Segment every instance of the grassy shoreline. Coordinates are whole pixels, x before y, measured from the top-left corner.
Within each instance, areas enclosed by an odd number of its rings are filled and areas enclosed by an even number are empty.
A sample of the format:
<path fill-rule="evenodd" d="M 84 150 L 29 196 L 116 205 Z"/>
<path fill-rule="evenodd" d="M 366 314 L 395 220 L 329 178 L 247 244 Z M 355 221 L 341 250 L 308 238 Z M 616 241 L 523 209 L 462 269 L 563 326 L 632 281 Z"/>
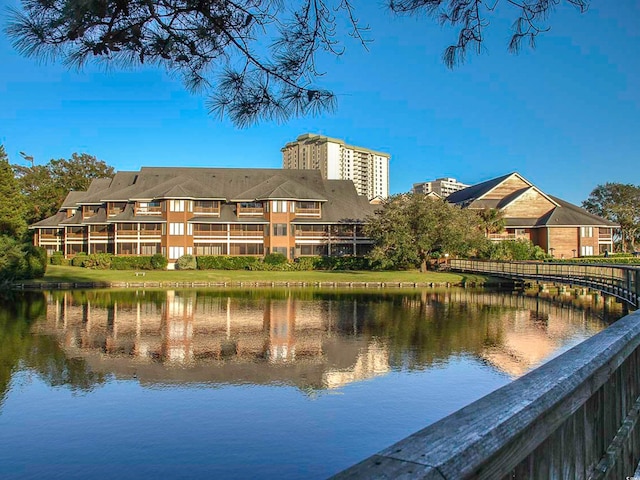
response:
<path fill-rule="evenodd" d="M 281 282 L 302 283 L 351 282 L 418 283 L 451 284 L 474 283 L 478 285 L 499 282 L 495 278 L 479 275 L 448 272 L 388 271 L 379 272 L 371 271 L 289 271 L 285 272 L 273 271 L 222 270 L 153 271 L 145 271 L 143 276 L 137 276 L 135 271 L 127 270 L 94 270 L 78 267 L 49 265 L 44 278 L 20 283 L 26 285 L 35 285 L 61 283 L 136 283 L 144 282 L 185 283 L 222 283 Z"/>

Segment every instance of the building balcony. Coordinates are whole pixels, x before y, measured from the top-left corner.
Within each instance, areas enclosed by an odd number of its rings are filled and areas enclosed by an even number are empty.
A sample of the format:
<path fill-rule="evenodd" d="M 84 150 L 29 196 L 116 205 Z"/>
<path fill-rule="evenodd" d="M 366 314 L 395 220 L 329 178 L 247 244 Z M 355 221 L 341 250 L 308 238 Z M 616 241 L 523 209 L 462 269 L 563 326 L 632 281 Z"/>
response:
<path fill-rule="evenodd" d="M 142 208 L 139 207 L 135 209 L 135 215 L 161 215 L 162 211 L 160 206 L 156 207 L 152 207 Z"/>
<path fill-rule="evenodd" d="M 68 240 L 82 240 L 85 238 L 85 234 L 83 233 L 72 233 L 68 232 L 65 237 Z"/>
<path fill-rule="evenodd" d="M 193 212 L 196 215 L 201 215 L 220 216 L 220 208 L 218 207 L 194 207 Z"/>
<path fill-rule="evenodd" d="M 296 230 L 295 233 L 295 237 L 298 238 L 328 238 L 328 235 L 329 236 L 327 232 L 317 231 L 304 231 Z"/>
<path fill-rule="evenodd" d="M 239 208 L 237 212 L 238 217 L 239 216 L 261 216 L 264 214 L 264 210 L 261 208 Z"/>
<path fill-rule="evenodd" d="M 264 234 L 263 231 L 232 231 L 234 230 L 230 231 L 230 237 L 254 237 L 263 238 Z"/>
<path fill-rule="evenodd" d="M 295 213 L 297 217 L 298 216 L 319 217 L 321 216 L 321 209 L 319 208 L 307 209 L 302 209 L 298 208 Z"/>
<path fill-rule="evenodd" d="M 162 231 L 158 229 L 159 230 L 140 230 L 139 232 L 141 236 L 160 236 L 162 235 Z"/>
<path fill-rule="evenodd" d="M 218 238 L 226 238 L 227 236 L 227 231 L 194 231 L 193 235 L 194 239 L 203 238 L 209 238 L 213 237 Z"/>

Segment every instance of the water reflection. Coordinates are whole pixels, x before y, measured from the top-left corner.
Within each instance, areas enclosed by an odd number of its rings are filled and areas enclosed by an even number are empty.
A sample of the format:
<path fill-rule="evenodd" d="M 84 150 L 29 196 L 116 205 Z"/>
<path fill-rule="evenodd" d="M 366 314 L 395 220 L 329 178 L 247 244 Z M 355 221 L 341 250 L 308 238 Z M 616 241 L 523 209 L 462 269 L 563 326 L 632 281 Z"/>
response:
<path fill-rule="evenodd" d="M 46 317 L 31 328 L 38 339 L 55 339 L 67 358 L 79 360 L 101 380 L 108 373 L 120 378 L 135 378 L 144 383 L 215 383 L 290 384 L 307 391 L 336 388 L 384 374 L 393 369 L 423 369 L 443 363 L 453 356 L 470 355 L 515 379 L 563 347 L 590 336 L 604 327 L 605 323 L 591 313 L 603 313 L 591 299 L 570 299 L 571 307 L 536 296 L 490 293 L 462 289 L 441 291 L 366 293 L 326 293 L 319 291 L 127 291 L 75 291 L 46 293 Z"/>

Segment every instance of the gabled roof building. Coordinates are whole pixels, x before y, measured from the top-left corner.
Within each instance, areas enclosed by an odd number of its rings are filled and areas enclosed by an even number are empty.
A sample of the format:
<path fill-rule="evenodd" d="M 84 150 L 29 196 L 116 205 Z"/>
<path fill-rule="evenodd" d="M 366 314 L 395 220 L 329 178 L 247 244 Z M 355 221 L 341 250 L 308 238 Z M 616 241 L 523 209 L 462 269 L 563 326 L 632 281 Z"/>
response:
<path fill-rule="evenodd" d="M 152 255 L 161 252 L 171 263 L 184 254 L 205 255 L 261 255 L 279 252 L 291 259 L 301 256 L 363 254 L 370 248 L 371 242 L 362 235 L 362 223 L 375 210 L 365 196 L 358 195 L 351 180 L 324 180 L 319 171 L 305 170 L 143 167 L 140 171 L 123 171 L 108 179 L 95 179 L 86 192 L 70 192 L 57 214 L 30 226 L 35 231 L 34 243 L 47 249 L 49 253 L 61 250 L 67 258 L 78 253 L 112 253 L 118 255 Z"/>
<path fill-rule="evenodd" d="M 509 239 L 527 239 L 557 258 L 567 258 L 594 255 L 613 250 L 613 230 L 619 226 L 611 222 L 554 196 L 548 195 L 517 173 L 511 173 L 469 187 L 453 193 L 447 197 L 447 201 L 473 210 L 496 209 L 503 213 L 506 227 L 502 233 L 490 234 L 490 239 L 497 241 Z"/>

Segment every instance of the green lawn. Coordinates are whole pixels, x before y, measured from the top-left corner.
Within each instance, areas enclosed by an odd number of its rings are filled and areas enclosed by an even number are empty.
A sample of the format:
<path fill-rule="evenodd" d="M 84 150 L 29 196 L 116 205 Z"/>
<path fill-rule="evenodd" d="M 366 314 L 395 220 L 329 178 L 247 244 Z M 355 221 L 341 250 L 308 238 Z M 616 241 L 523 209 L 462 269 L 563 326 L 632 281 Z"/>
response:
<path fill-rule="evenodd" d="M 143 282 L 295 282 L 380 282 L 451 283 L 472 282 L 483 283 L 487 282 L 487 277 L 480 275 L 438 272 L 398 271 L 381 272 L 361 271 L 340 272 L 326 271 L 299 271 L 287 272 L 253 271 L 240 270 L 234 271 L 210 270 L 201 271 L 197 270 L 189 271 L 145 271 L 144 277 L 136 276 L 134 271 L 100 270 L 94 270 L 78 267 L 49 265 L 45 277 L 34 282 Z"/>

